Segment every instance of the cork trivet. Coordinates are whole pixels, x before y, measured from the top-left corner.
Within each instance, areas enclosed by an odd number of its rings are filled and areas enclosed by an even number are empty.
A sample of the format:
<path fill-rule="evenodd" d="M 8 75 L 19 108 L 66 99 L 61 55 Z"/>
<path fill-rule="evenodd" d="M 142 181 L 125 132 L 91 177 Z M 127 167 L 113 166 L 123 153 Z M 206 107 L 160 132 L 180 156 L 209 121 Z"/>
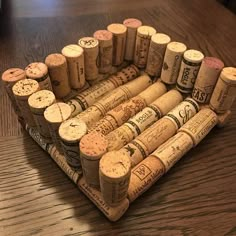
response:
<path fill-rule="evenodd" d="M 156 34 L 156 30 L 153 27 L 149 26 L 140 26 L 139 28 L 138 26 L 137 33 L 135 46 L 134 55 L 134 63 L 137 67 L 141 68 L 145 68 L 146 66 L 148 56 L 148 52 L 152 35 Z"/>
<path fill-rule="evenodd" d="M 56 100 L 54 93 L 48 90 L 42 90 L 33 94 L 28 98 L 28 102 L 30 109 L 32 113 L 39 132 L 48 142 L 51 142 L 51 136 L 49 131 L 48 124 L 44 117 L 44 113 L 45 109 L 57 101 Z"/>
<path fill-rule="evenodd" d="M 71 91 L 70 85 L 69 84 L 69 80 L 67 71 L 68 71 L 66 58 L 62 54 L 56 53 L 46 56 L 45 63 L 48 67 L 50 77 L 54 94 L 58 98 L 63 98 L 67 96 Z"/>
<path fill-rule="evenodd" d="M 35 127 L 36 125 L 32 114 L 30 108 L 28 104 L 28 99 L 30 95 L 36 92 L 40 89 L 39 84 L 36 80 L 28 79 L 22 79 L 24 80 L 20 80 L 17 82 L 15 84 L 12 88 L 12 91 L 15 97 L 17 105 L 18 105 L 20 112 L 26 123 L 31 127 Z"/>
<path fill-rule="evenodd" d="M 126 42 L 125 53 L 124 59 L 129 61 L 133 61 L 135 45 L 136 38 L 137 32 L 137 28 L 141 26 L 142 24 L 143 23 L 139 20 L 134 18 L 128 18 L 123 21 L 123 23 L 127 28 Z"/>
<path fill-rule="evenodd" d="M 107 30 L 111 32 L 113 35 L 113 65 L 120 65 L 124 60 L 125 48 L 126 42 L 126 38 L 127 28 L 125 25 L 117 23 L 115 23 L 107 26 Z"/>
<path fill-rule="evenodd" d="M 98 44 L 99 44 L 98 40 L 92 37 L 84 37 L 80 39 L 79 39 L 78 43 L 84 50 L 84 56 L 85 72 L 85 76 L 86 80 L 96 80 L 98 76 L 98 65 L 97 61 L 98 59 L 99 49 Z"/>
<path fill-rule="evenodd" d="M 169 139 L 154 151 L 151 155 L 157 157 L 163 164 L 165 168 L 165 172 L 169 171 L 170 168 L 186 153 L 193 147 L 193 142 L 190 136 L 187 134 L 183 132 L 178 132 L 178 133 Z"/>
<path fill-rule="evenodd" d="M 99 173 L 101 192 L 104 199 L 107 204 L 111 206 L 116 206 L 120 204 L 127 196 L 127 192 L 129 184 L 131 169 L 131 164 L 128 156 L 124 152 L 118 151 L 113 151 L 105 154 L 101 159 L 99 165 Z"/>
<path fill-rule="evenodd" d="M 171 42 L 167 45 L 163 63 L 161 75 L 161 79 L 164 83 L 169 84 L 174 84 L 176 83 L 180 68 L 181 63 L 183 56 L 183 55 L 187 48 L 185 44 L 178 42 Z"/>
<path fill-rule="evenodd" d="M 211 98 L 210 101 L 210 107 L 215 111 L 218 113 L 223 113 L 230 109 L 233 104 L 234 101 L 236 96 L 236 68 L 232 67 L 225 67 L 222 71 L 216 85 Z"/>
<path fill-rule="evenodd" d="M 112 65 L 112 60 L 113 44 L 112 37 L 113 37 L 112 33 L 106 30 L 99 30 L 95 32 L 93 36 L 95 38 L 99 41 L 99 61 L 98 59 L 99 67 L 99 73 L 108 73 L 111 71 Z"/>
<path fill-rule="evenodd" d="M 66 57 L 68 68 L 69 81 L 71 88 L 78 89 L 76 88 L 81 88 L 84 86 L 85 82 L 85 73 L 84 56 L 84 52 L 83 48 L 78 45 L 74 44 L 71 44 L 66 46 L 62 49 L 61 53 Z"/>
<path fill-rule="evenodd" d="M 60 138 L 58 132 L 59 127 L 62 122 L 70 118 L 71 114 L 71 109 L 69 105 L 61 102 L 57 102 L 46 108 L 44 112 L 44 116 L 46 120 L 48 123 L 49 130 L 53 141 L 57 148 L 60 153 L 63 153 L 62 146 L 61 148 Z"/>
<path fill-rule="evenodd" d="M 157 33 L 157 34 L 152 35 L 149 49 L 148 54 L 147 62 L 145 71 L 150 75 L 160 77 L 161 73 L 162 66 L 165 52 L 167 45 L 171 40 L 169 36 L 165 34 L 161 33 Z"/>
<path fill-rule="evenodd" d="M 218 121 L 217 126 L 218 128 L 222 128 L 226 126 L 229 122 L 232 116 L 232 112 L 229 110 L 228 109 L 225 113 L 219 114 L 218 115 Z"/>
<path fill-rule="evenodd" d="M 176 85 L 177 89 L 183 93 L 191 93 L 201 64 L 202 59 L 203 61 L 204 56 L 201 52 L 196 50 L 191 49 L 184 52 L 183 59 L 181 63 L 180 71 L 177 79 L 177 83 Z"/>
<path fill-rule="evenodd" d="M 60 125 L 59 130 L 58 132 L 61 140 L 62 149 L 67 162 L 72 168 L 76 169 L 80 167 L 81 167 L 79 144 L 81 139 L 87 132 L 87 127 L 85 123 L 77 118 L 72 118 L 70 119 L 65 121 Z"/>
<path fill-rule="evenodd" d="M 112 207 L 105 202 L 101 194 L 101 192 L 89 186 L 86 182 L 83 176 L 79 181 L 78 184 L 79 189 L 95 204 L 98 208 L 109 220 L 114 222 L 115 221 L 119 220 L 129 207 L 129 202 L 127 198 L 126 198 L 118 205 L 114 207 Z"/>
<path fill-rule="evenodd" d="M 35 80 L 39 83 L 40 89 L 44 89 L 52 91 L 52 87 L 50 79 L 48 72 L 48 68 L 47 68 L 46 64 L 45 64 L 41 62 L 34 62 L 30 64 L 25 68 L 26 78 L 30 79 L 34 79 Z"/>
<path fill-rule="evenodd" d="M 201 109 L 198 113 L 185 124 L 179 129 L 179 132 L 184 132 L 188 134 L 192 138 L 194 145 L 195 146 L 206 136 L 217 123 L 218 122 L 218 118 L 214 111 L 213 111 L 210 109 L 204 108 L 206 109 Z"/>
<path fill-rule="evenodd" d="M 212 57 L 205 57 L 202 61 L 202 63 L 196 80 L 194 86 L 192 94 L 192 98 L 194 98 L 197 102 L 202 103 L 209 103 L 212 94 L 218 78 L 223 67 L 224 67 L 224 63 L 220 60 L 218 58 Z"/>
<path fill-rule="evenodd" d="M 13 93 L 12 88 L 17 81 L 18 83 L 18 81 L 26 78 L 25 71 L 19 68 L 11 68 L 7 70 L 2 74 L 2 78 L 3 84 L 7 93 L 9 98 L 10 98 L 12 106 L 15 112 L 19 117 L 21 116 L 19 107 L 18 106 L 16 102 L 16 100 Z"/>
<path fill-rule="evenodd" d="M 150 188 L 165 172 L 165 168 L 161 161 L 155 157 L 153 156 L 149 156 L 141 162 L 131 170 L 130 185 L 129 183 L 128 194 L 128 198 L 130 202 L 132 202 Z"/>
<path fill-rule="evenodd" d="M 92 132 L 88 134 L 84 136 L 83 136 L 80 142 L 80 155 L 81 161 L 84 177 L 87 183 L 92 186 L 95 187 L 99 187 L 99 162 L 102 156 L 102 155 L 106 153 L 107 149 L 108 142 L 107 141 L 103 135 L 97 132 Z"/>

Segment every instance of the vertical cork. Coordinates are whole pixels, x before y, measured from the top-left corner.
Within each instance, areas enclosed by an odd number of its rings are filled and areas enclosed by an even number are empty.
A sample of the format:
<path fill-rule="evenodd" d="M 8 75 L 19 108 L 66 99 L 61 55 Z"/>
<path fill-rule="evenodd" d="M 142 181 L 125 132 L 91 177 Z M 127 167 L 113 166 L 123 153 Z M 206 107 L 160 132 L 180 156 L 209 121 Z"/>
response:
<path fill-rule="evenodd" d="M 13 93 L 14 95 L 21 114 L 27 124 L 31 127 L 35 127 L 36 125 L 32 114 L 30 108 L 28 104 L 28 100 L 29 96 L 36 92 L 40 89 L 39 84 L 36 80 L 28 79 L 22 79 L 24 80 L 19 80 L 12 88 Z"/>
<path fill-rule="evenodd" d="M 18 83 L 18 81 L 26 78 L 25 71 L 19 68 L 11 68 L 7 70 L 2 74 L 2 81 L 9 98 L 10 98 L 12 106 L 16 114 L 20 117 L 21 117 L 20 110 L 16 102 L 16 100 L 13 93 L 12 88 L 17 81 Z"/>
<path fill-rule="evenodd" d="M 141 26 L 142 24 L 143 23 L 139 20 L 134 18 L 128 18 L 123 21 L 123 23 L 127 28 L 126 42 L 125 53 L 124 59 L 128 61 L 133 61 L 135 45 L 136 38 L 137 32 L 137 28 Z"/>
<path fill-rule="evenodd" d="M 82 88 L 85 84 L 85 77 L 84 58 L 84 49 L 79 46 L 75 44 L 71 44 L 64 47 L 61 52 L 65 57 L 67 61 L 68 69 L 69 81 L 71 88 L 77 89 Z"/>
<path fill-rule="evenodd" d="M 191 93 L 201 64 L 202 59 L 203 61 L 204 56 L 201 52 L 196 50 L 191 49 L 184 52 L 183 60 L 182 60 L 179 74 L 177 79 L 177 83 L 176 86 L 179 91 L 183 93 Z"/>
<path fill-rule="evenodd" d="M 99 51 L 98 44 L 98 40 L 92 37 L 84 37 L 80 39 L 79 39 L 78 43 L 80 47 L 82 47 L 84 50 L 84 56 L 85 72 L 85 76 L 86 80 L 96 80 L 98 76 L 98 63 L 97 63 Z"/>
<path fill-rule="evenodd" d="M 67 96 L 71 91 L 70 85 L 69 84 L 69 80 L 67 71 L 68 71 L 66 58 L 62 54 L 56 53 L 46 56 L 45 63 L 48 67 L 50 77 L 54 94 L 58 98 L 63 98 Z"/>
<path fill-rule="evenodd" d="M 52 91 L 46 90 L 41 90 L 33 94 L 28 98 L 28 102 L 29 106 L 34 118 L 38 130 L 41 135 L 47 142 L 51 142 L 51 136 L 48 128 L 48 124 L 44 117 L 44 113 L 45 109 L 57 101 L 56 100 L 55 96 Z"/>
<path fill-rule="evenodd" d="M 181 63 L 183 56 L 183 55 L 187 48 L 185 44 L 178 42 L 169 42 L 167 46 L 164 58 L 161 75 L 161 79 L 164 83 L 169 84 L 171 85 L 176 83 L 180 68 Z"/>
<path fill-rule="evenodd" d="M 58 133 L 59 133 L 61 143 L 64 155 L 69 166 L 70 165 L 73 169 L 77 169 L 81 167 L 79 144 L 81 139 L 87 132 L 87 127 L 85 123 L 76 118 L 71 118 L 61 123 Z"/>
<path fill-rule="evenodd" d="M 145 71 L 151 76 L 155 76 L 160 77 L 164 56 L 166 49 L 167 45 L 171 40 L 169 36 L 165 34 L 161 33 L 157 33 L 157 34 L 152 35 L 149 49 L 148 54 L 147 62 Z"/>
<path fill-rule="evenodd" d="M 116 206 L 120 204 L 127 196 L 127 192 L 129 184 L 130 177 L 131 171 L 131 164 L 128 156 L 124 152 L 118 151 L 113 151 L 105 154 L 101 159 L 99 165 L 99 173 L 101 192 L 104 199 L 107 204 L 111 206 Z"/>
<path fill-rule="evenodd" d="M 108 73 L 111 71 L 112 67 L 112 58 L 113 46 L 112 33 L 106 30 L 99 30 L 94 33 L 93 37 L 97 39 L 99 43 L 99 54 L 98 63 L 99 73 Z"/>
<path fill-rule="evenodd" d="M 213 57 L 205 57 L 202 61 L 202 63 L 196 80 L 194 86 L 192 94 L 192 98 L 196 100 L 197 102 L 202 103 L 209 103 L 212 94 L 216 83 L 221 71 L 224 66 L 223 62 L 217 58 Z"/>
<path fill-rule="evenodd" d="M 139 28 L 138 26 L 137 33 L 135 46 L 134 55 L 134 63 L 137 67 L 141 68 L 145 68 L 146 66 L 148 56 L 148 52 L 152 35 L 156 34 L 156 30 L 153 27 L 149 26 L 140 26 Z"/>
<path fill-rule="evenodd" d="M 211 98 L 210 101 L 210 106 L 215 112 L 219 113 L 223 113 L 230 109 L 233 104 L 234 101 L 236 96 L 236 68 L 232 67 L 225 67 L 222 71 L 216 85 Z"/>
<path fill-rule="evenodd" d="M 79 147 L 80 147 L 80 155 L 83 172 L 84 177 L 88 185 L 95 187 L 99 187 L 100 183 L 99 182 L 99 162 L 102 156 L 106 153 L 107 149 L 107 141 L 103 135 L 97 132 L 92 132 L 82 137 Z"/>
<path fill-rule="evenodd" d="M 125 48 L 126 42 L 126 38 L 127 28 L 126 26 L 122 24 L 115 23 L 107 26 L 107 30 L 111 32 L 113 35 L 113 65 L 117 66 L 121 64 L 124 60 Z"/>
<path fill-rule="evenodd" d="M 40 89 L 44 89 L 52 91 L 52 87 L 50 79 L 48 72 L 48 68 L 47 68 L 46 64 L 45 64 L 41 62 L 34 62 L 30 64 L 25 68 L 26 78 L 30 79 L 34 79 L 35 80 L 39 83 Z"/>

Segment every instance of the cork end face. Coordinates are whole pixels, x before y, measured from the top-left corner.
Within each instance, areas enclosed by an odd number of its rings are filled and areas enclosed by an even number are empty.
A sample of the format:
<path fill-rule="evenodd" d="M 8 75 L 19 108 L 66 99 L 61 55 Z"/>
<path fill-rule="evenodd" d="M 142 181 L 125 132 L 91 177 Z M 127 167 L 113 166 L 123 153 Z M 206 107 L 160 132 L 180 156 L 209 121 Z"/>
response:
<path fill-rule="evenodd" d="M 135 18 L 127 18 L 129 19 L 125 19 L 123 22 L 123 24 L 127 27 L 133 28 L 137 28 L 141 26 L 142 24 L 143 23 L 139 20 Z"/>
<path fill-rule="evenodd" d="M 202 61 L 204 57 L 203 53 L 197 50 L 191 49 L 186 51 L 185 50 L 184 57 L 187 61 L 189 61 L 194 63 L 198 63 Z"/>
<path fill-rule="evenodd" d="M 127 27 L 124 25 L 119 23 L 116 23 L 108 25 L 107 30 L 116 35 L 117 34 L 123 34 L 127 31 Z"/>
<path fill-rule="evenodd" d="M 171 42 L 167 45 L 167 49 L 169 49 L 169 50 L 174 52 L 183 53 L 187 50 L 187 46 L 185 44 L 178 42 Z"/>
<path fill-rule="evenodd" d="M 90 49 L 88 48 L 93 48 L 97 46 L 98 46 L 98 40 L 96 38 L 92 37 L 84 37 L 80 39 L 79 39 L 78 43 L 80 47 L 81 46 L 83 48 Z"/>
<path fill-rule="evenodd" d="M 29 96 L 38 90 L 39 90 L 39 85 L 37 81 L 36 80 L 28 79 L 24 79 L 19 81 L 13 86 L 12 90 L 15 96 Z"/>
<path fill-rule="evenodd" d="M 99 30 L 95 32 L 93 36 L 98 40 L 104 41 L 109 40 L 113 39 L 112 38 L 112 33 L 107 30 Z"/>
<path fill-rule="evenodd" d="M 53 53 L 55 54 L 51 54 L 46 57 L 45 62 L 46 65 L 51 68 L 55 67 L 60 66 L 66 63 L 66 59 L 64 55 L 63 57 L 63 55 L 58 53 Z"/>
<path fill-rule="evenodd" d="M 224 67 L 224 63 L 219 59 L 215 57 L 205 57 L 202 62 L 204 64 L 209 68 L 215 69 L 220 71 Z"/>
<path fill-rule="evenodd" d="M 47 64 L 45 64 L 41 62 L 34 62 L 30 64 L 25 68 L 26 76 L 29 78 L 40 78 L 46 75 L 47 75 L 48 71 L 48 69 L 46 65 Z"/>
<path fill-rule="evenodd" d="M 65 57 L 70 58 L 75 58 L 81 56 L 83 53 L 83 48 L 78 45 L 74 44 L 72 44 L 65 46 L 62 50 L 61 52 Z"/>
<path fill-rule="evenodd" d="M 236 84 L 236 68 L 234 67 L 225 67 L 222 71 L 220 77 L 221 75 L 221 78 L 227 82 L 228 82 L 232 84 Z"/>
<path fill-rule="evenodd" d="M 25 79 L 25 71 L 19 68 L 11 68 L 7 70 L 2 74 L 2 80 L 5 82 L 16 82 L 20 80 Z"/>
<path fill-rule="evenodd" d="M 161 33 L 157 33 L 153 35 L 152 35 L 151 39 L 154 43 L 161 44 L 168 44 L 171 40 L 171 39 L 168 35 Z"/>
<path fill-rule="evenodd" d="M 154 27 L 148 26 L 140 26 L 137 30 L 137 32 L 138 34 L 151 37 L 152 35 L 156 34 L 156 29 L 152 28 Z"/>

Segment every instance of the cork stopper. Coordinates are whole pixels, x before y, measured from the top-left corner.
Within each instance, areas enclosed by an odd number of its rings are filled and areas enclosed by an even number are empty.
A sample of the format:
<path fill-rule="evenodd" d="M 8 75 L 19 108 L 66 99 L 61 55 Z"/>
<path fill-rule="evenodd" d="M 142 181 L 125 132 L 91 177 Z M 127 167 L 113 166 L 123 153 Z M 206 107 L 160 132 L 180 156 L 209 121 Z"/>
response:
<path fill-rule="evenodd" d="M 126 27 L 133 28 L 137 28 L 141 26 L 142 24 L 143 23 L 139 20 L 135 18 L 127 18 L 129 19 L 125 19 L 123 22 L 123 23 Z"/>
<path fill-rule="evenodd" d="M 83 53 L 83 48 L 78 45 L 74 44 L 71 44 L 66 46 L 62 49 L 62 53 L 65 57 L 69 58 L 73 58 L 80 57 Z"/>
<path fill-rule="evenodd" d="M 137 34 L 143 36 L 148 36 L 146 37 L 151 38 L 152 35 L 156 34 L 156 29 L 152 28 L 154 27 L 143 25 L 145 26 L 140 26 L 137 30 Z"/>
<path fill-rule="evenodd" d="M 127 27 L 125 25 L 117 23 L 112 23 L 114 24 L 111 24 L 107 26 L 107 30 L 114 34 L 114 35 L 118 35 L 123 34 L 127 31 Z"/>
<path fill-rule="evenodd" d="M 39 85 L 37 81 L 36 80 L 28 79 L 24 79 L 19 81 L 13 86 L 13 88 L 12 89 L 15 96 L 23 98 L 28 98 L 30 95 L 39 90 Z"/>
<path fill-rule="evenodd" d="M 219 59 L 215 57 L 206 57 L 202 60 L 202 64 L 206 65 L 209 69 L 210 68 L 214 69 L 218 71 L 222 70 L 223 66 L 224 68 L 224 63 Z"/>
<path fill-rule="evenodd" d="M 104 41 L 111 40 L 113 36 L 111 32 L 107 30 L 97 30 L 94 34 L 93 36 L 99 41 Z"/>
<path fill-rule="evenodd" d="M 86 124 L 82 121 L 75 117 L 65 121 L 60 125 L 59 130 L 59 134 L 62 140 L 66 141 L 67 142 L 71 142 L 73 143 L 80 140 L 87 132 L 87 128 Z"/>
<path fill-rule="evenodd" d="M 25 71 L 19 68 L 11 68 L 7 70 L 2 74 L 2 80 L 7 83 L 14 83 L 20 80 L 25 79 Z"/>
<path fill-rule="evenodd" d="M 50 106 L 45 110 L 44 115 L 45 119 L 50 123 L 60 123 L 70 118 L 71 114 L 71 109 L 69 105 L 65 103 L 59 102 Z"/>
<path fill-rule="evenodd" d="M 187 48 L 185 44 L 178 42 L 170 42 L 169 44 L 168 42 L 167 49 L 174 52 L 183 53 L 185 52 Z"/>
<path fill-rule="evenodd" d="M 78 44 L 83 48 L 88 49 L 93 48 L 97 46 L 98 46 L 98 40 L 92 37 L 84 37 L 80 39 L 79 38 Z"/>
<path fill-rule="evenodd" d="M 168 44 L 170 41 L 171 40 L 169 36 L 165 34 L 161 33 L 157 33 L 153 35 L 152 34 L 151 41 L 157 44 Z"/>
<path fill-rule="evenodd" d="M 232 67 L 225 67 L 222 71 L 220 76 L 222 80 L 223 80 L 228 83 L 232 84 L 236 84 L 236 68 Z"/>
<path fill-rule="evenodd" d="M 184 55 L 184 59 L 190 62 L 196 63 L 200 63 L 202 61 L 204 57 L 203 53 L 200 52 L 200 51 L 192 49 L 185 51 Z"/>
<path fill-rule="evenodd" d="M 51 54 L 47 56 L 45 60 L 45 64 L 50 68 L 53 68 L 64 65 L 66 63 L 66 59 L 64 55 L 63 57 L 63 55 L 58 53 L 53 53 L 55 54 Z"/>
<path fill-rule="evenodd" d="M 48 69 L 46 65 L 47 64 L 45 64 L 41 62 L 34 62 L 30 64 L 25 68 L 26 76 L 28 78 L 36 79 L 41 78 L 48 74 Z"/>

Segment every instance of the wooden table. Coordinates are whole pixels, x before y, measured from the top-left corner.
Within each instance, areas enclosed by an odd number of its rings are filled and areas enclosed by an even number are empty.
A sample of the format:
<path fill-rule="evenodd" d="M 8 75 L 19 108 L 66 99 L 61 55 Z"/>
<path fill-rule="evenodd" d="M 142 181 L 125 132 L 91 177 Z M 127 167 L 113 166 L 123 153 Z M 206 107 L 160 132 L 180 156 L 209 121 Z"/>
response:
<path fill-rule="evenodd" d="M 148 191 L 132 204 L 121 220 L 115 223 L 109 222 L 97 208 L 92 204 L 64 174 L 43 150 L 21 129 L 4 90 L 1 84 L 0 151 L 0 235 L 151 235 L 204 235 L 236 235 L 236 105 L 232 107 L 233 116 L 228 126 L 222 129 L 215 128 L 200 144 L 186 155 L 159 181 Z M 213 0 L 194 0 L 190 1 L 182 0 L 148 0 L 144 1 L 130 0 L 109 0 L 93 1 L 77 0 L 40 1 L 13 0 L 4 2 L 5 7 L 0 24 L 0 64 L 1 72 L 10 67 L 24 67 L 32 61 L 44 61 L 45 56 L 50 53 L 59 52 L 65 45 L 76 42 L 80 37 L 92 35 L 95 30 L 104 28 L 109 24 L 115 22 L 122 22 L 124 18 L 133 17 L 141 19 L 144 24 L 153 26 L 160 32 L 168 33 L 173 40 L 186 43 L 188 47 L 200 50 L 206 55 L 219 57 L 224 61 L 226 66 L 236 66 L 236 16 L 217 2 Z"/>

